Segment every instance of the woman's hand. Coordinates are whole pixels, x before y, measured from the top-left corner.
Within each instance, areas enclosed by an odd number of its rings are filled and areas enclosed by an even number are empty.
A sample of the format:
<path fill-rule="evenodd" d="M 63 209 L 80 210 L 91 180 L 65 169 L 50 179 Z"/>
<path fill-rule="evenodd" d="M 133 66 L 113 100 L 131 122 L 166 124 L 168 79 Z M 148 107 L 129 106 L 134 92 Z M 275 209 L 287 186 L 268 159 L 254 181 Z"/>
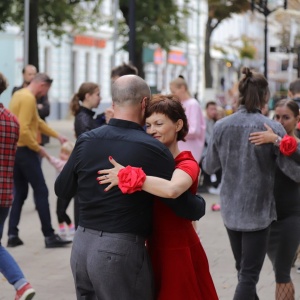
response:
<path fill-rule="evenodd" d="M 249 139 L 252 144 L 259 145 L 267 143 L 273 143 L 276 141 L 277 137 L 277 135 L 273 132 L 272 128 L 267 125 L 268 124 L 264 124 L 267 130 L 266 131 L 256 132 L 251 133 Z"/>
<path fill-rule="evenodd" d="M 125 167 L 118 163 L 110 156 L 109 159 L 110 163 L 115 167 L 111 169 L 99 170 L 100 171 L 96 172 L 102 176 L 97 177 L 99 184 L 110 184 L 103 190 L 105 191 L 109 191 L 112 187 L 117 186 L 118 186 L 119 181 L 118 174 L 118 172 Z"/>

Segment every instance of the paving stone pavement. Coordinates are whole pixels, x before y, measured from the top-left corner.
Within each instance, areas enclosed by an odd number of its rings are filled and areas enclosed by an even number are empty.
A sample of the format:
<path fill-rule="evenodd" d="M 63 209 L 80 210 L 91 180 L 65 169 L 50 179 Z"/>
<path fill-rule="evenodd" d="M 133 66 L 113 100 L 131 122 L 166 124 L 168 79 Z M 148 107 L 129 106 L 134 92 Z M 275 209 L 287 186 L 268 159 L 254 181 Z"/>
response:
<path fill-rule="evenodd" d="M 20 231 L 20 238 L 24 241 L 24 245 L 16 248 L 9 248 L 9 251 L 20 265 L 25 275 L 35 288 L 37 293 L 34 299 L 39 300 L 72 300 L 76 299 L 74 290 L 72 277 L 69 264 L 71 245 L 60 249 L 46 249 L 40 227 L 38 216 L 33 203 L 32 194 L 31 192 L 23 208 L 21 223 L 19 227 Z M 198 232 L 208 257 L 211 272 L 220 300 L 231 300 L 233 295 L 236 284 L 236 273 L 234 267 L 234 263 L 227 236 L 221 219 L 220 212 L 214 212 L 210 210 L 210 206 L 214 203 L 218 203 L 218 196 L 209 194 L 202 194 L 207 202 L 207 209 L 206 216 L 199 221 L 197 225 Z M 258 286 L 258 294 L 261 300 L 270 300 L 274 299 L 274 295 L 275 285 L 273 272 L 268 258 L 266 258 Z M 45 159 L 43 162 L 43 168 L 46 180 L 49 190 L 49 199 L 51 211 L 53 228 L 57 229 L 57 221 L 55 212 L 56 200 L 53 188 L 55 177 L 55 170 Z M 62 133 L 70 139 L 74 140 L 74 133 L 71 119 L 64 121 L 53 121 L 49 122 L 50 126 Z M 0 273 L 0 300 L 13 300 L 15 293 L 13 288 L 6 281 L 4 277 Z M 292 268 L 292 275 L 296 291 L 296 300 L 300 300 L 300 274 L 296 274 L 296 268 Z M 51 138 L 51 142 L 46 147 L 48 151 L 51 155 L 58 155 L 59 151 L 59 144 L 57 140 Z M 4 228 L 3 245 L 7 244 L 7 227 Z M 73 207 L 69 207 L 69 212 L 71 216 Z M 300 266 L 300 261 L 296 264 Z"/>

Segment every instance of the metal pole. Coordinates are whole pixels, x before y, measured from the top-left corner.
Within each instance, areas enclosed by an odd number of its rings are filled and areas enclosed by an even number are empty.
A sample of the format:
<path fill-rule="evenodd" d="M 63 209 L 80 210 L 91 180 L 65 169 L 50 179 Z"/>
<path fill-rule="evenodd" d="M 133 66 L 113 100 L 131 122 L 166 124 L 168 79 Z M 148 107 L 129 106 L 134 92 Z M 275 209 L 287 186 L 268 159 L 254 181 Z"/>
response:
<path fill-rule="evenodd" d="M 24 55 L 23 62 L 24 60 L 24 65 L 25 67 L 28 63 L 29 49 L 29 26 L 30 8 L 30 0 L 24 0 Z"/>
<path fill-rule="evenodd" d="M 117 13 L 119 6 L 119 2 L 118 0 L 114 0 L 114 19 L 113 23 L 114 27 L 113 42 L 113 50 L 112 63 L 112 67 L 113 69 L 116 65 L 116 52 L 118 36 L 118 26 Z"/>
<path fill-rule="evenodd" d="M 130 29 L 129 36 L 129 60 L 134 66 L 136 62 L 135 51 L 135 44 L 136 36 L 135 38 L 136 33 L 135 24 L 135 0 L 129 0 L 129 31 Z"/>
<path fill-rule="evenodd" d="M 266 6 L 265 7 L 265 20 L 264 37 L 264 55 L 264 75 L 267 80 L 268 77 L 268 57 L 267 53 L 268 47 L 268 21 L 266 11 Z M 267 5 L 268 4 L 264 4 L 266 5 Z"/>

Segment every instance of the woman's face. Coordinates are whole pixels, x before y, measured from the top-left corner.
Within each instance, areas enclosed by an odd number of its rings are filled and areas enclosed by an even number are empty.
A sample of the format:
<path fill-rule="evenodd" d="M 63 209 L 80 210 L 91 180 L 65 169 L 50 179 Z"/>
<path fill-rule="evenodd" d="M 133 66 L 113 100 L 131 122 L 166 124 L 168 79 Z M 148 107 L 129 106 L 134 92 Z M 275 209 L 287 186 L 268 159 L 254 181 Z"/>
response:
<path fill-rule="evenodd" d="M 175 123 L 165 115 L 160 113 L 153 113 L 152 115 L 147 118 L 146 119 L 146 129 L 147 133 L 151 135 L 162 143 L 168 147 L 177 142 L 177 132 L 183 127 L 181 126 L 180 126 L 178 121 Z"/>
<path fill-rule="evenodd" d="M 283 107 L 276 107 L 275 112 L 274 119 L 282 124 L 286 131 L 288 135 L 293 135 L 294 131 L 299 120 L 299 116 L 295 117 L 293 112 L 286 106 L 281 106 Z"/>
<path fill-rule="evenodd" d="M 179 100 L 183 100 L 181 99 L 184 98 L 183 95 L 185 93 L 185 89 L 183 85 L 179 87 L 178 86 L 174 84 L 170 84 L 170 91 L 171 93 L 179 98 Z"/>
<path fill-rule="evenodd" d="M 87 93 L 86 100 L 88 100 L 89 105 L 91 109 L 96 108 L 99 106 L 101 98 L 100 96 L 100 92 L 99 88 L 96 88 L 92 94 L 88 94 Z"/>

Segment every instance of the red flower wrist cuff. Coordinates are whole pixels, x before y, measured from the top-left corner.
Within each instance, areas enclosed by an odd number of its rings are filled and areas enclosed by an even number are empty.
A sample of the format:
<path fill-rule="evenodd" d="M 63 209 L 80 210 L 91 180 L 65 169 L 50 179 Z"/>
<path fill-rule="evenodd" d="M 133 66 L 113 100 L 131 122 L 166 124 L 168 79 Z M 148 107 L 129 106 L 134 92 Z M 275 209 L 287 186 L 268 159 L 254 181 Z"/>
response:
<path fill-rule="evenodd" d="M 146 179 L 146 175 L 142 169 L 142 168 L 127 166 L 119 171 L 118 174 L 119 181 L 118 185 L 123 194 L 131 194 L 137 191 L 141 191 L 142 189 L 143 184 Z"/>
<path fill-rule="evenodd" d="M 280 144 L 279 148 L 281 153 L 287 156 L 291 156 L 297 149 L 297 142 L 295 138 L 288 135 L 285 135 L 282 139 L 280 143 Z"/>

